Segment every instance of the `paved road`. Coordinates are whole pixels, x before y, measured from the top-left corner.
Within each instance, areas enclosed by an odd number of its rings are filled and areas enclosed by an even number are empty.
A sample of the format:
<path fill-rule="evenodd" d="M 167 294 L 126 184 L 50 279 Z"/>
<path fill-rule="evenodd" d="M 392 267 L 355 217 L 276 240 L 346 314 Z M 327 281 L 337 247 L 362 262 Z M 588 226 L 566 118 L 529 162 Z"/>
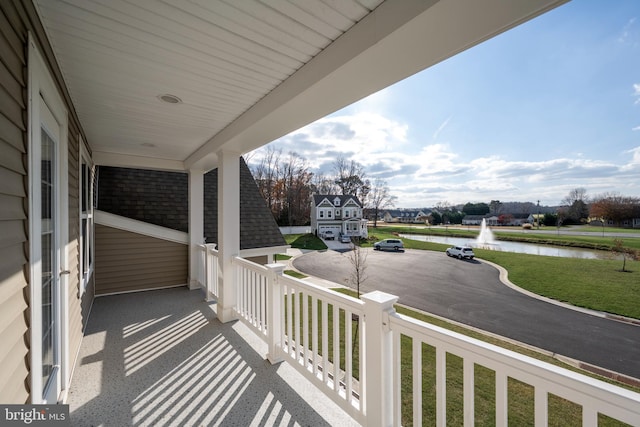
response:
<path fill-rule="evenodd" d="M 527 296 L 504 285 L 499 279 L 499 272 L 490 265 L 476 260 L 465 261 L 447 257 L 444 253 L 414 250 L 396 253 L 367 250 L 367 278 L 360 292 L 379 290 L 399 296 L 400 303 L 491 332 L 562 355 L 640 379 L 640 326 L 610 320 L 574 311 Z M 333 251 L 307 253 L 292 261 L 295 268 L 307 274 L 347 285 L 351 267 L 348 255 Z"/>

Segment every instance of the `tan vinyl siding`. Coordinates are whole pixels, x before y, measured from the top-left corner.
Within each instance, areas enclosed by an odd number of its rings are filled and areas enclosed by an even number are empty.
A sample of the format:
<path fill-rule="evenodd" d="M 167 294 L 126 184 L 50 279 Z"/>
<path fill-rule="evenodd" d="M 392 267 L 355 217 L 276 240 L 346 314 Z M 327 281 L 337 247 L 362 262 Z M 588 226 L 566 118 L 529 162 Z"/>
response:
<path fill-rule="evenodd" d="M 171 242 L 160 239 L 101 225 L 96 225 L 96 266 L 95 277 L 96 295 L 118 292 L 124 292 L 173 286 L 186 284 L 188 273 L 188 246 L 183 244 Z"/>
<path fill-rule="evenodd" d="M 70 363 L 75 364 L 83 334 L 88 318 L 88 309 L 93 299 L 93 288 L 89 286 L 86 290 L 86 294 L 80 299 L 80 273 L 79 237 L 80 225 L 79 200 L 80 194 L 79 161 L 80 154 L 79 129 L 73 121 L 69 120 L 68 127 L 69 131 L 68 142 L 68 203 L 69 223 L 68 227 L 69 239 L 68 251 L 70 272 L 68 285 L 69 325 L 68 335 L 69 339 Z"/>
<path fill-rule="evenodd" d="M 28 285 L 27 279 L 28 263 L 28 231 L 27 166 L 26 71 L 25 46 L 26 34 L 15 10 L 6 2 L 1 2 L 0 19 L 0 289 L 0 364 L 0 403 L 26 403 L 29 399 L 29 328 Z"/>
<path fill-rule="evenodd" d="M 25 403 L 30 401 L 29 349 L 30 335 L 29 325 L 30 319 L 28 275 L 29 268 L 28 213 L 28 117 L 27 80 L 28 72 L 26 59 L 28 32 L 32 33 L 39 49 L 49 66 L 54 79 L 58 85 L 69 112 L 69 157 L 68 161 L 69 183 L 69 279 L 69 354 L 72 364 L 78 351 L 93 296 L 93 287 L 89 286 L 81 299 L 78 292 L 79 280 L 78 236 L 79 224 L 78 201 L 79 188 L 78 175 L 79 137 L 81 131 L 78 119 L 51 49 L 34 7 L 30 1 L 0 1 L 0 340 L 3 344 L 0 351 L 0 403 Z"/>

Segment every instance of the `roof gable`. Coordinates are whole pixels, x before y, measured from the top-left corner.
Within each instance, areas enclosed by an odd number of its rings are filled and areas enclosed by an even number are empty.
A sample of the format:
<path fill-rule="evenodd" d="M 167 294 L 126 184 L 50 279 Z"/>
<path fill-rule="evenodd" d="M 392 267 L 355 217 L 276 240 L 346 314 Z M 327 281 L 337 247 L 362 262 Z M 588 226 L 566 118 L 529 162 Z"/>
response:
<path fill-rule="evenodd" d="M 334 207 L 344 207 L 350 200 L 354 202 L 356 207 L 363 207 L 357 197 L 350 195 L 322 195 L 314 194 L 313 197 L 314 206 L 321 207 L 321 205 L 325 200 L 330 203 Z M 340 202 L 339 206 L 335 206 L 334 202 L 337 198 Z"/>

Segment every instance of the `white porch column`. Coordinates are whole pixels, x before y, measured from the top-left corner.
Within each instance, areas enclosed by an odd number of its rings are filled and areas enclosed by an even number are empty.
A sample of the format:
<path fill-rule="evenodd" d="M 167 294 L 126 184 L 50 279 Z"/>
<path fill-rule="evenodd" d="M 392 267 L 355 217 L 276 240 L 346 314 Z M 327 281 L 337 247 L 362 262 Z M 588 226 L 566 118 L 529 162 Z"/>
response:
<path fill-rule="evenodd" d="M 189 289 L 197 289 L 202 287 L 203 283 L 200 282 L 201 276 L 200 272 L 203 267 L 201 260 L 202 258 L 200 246 L 204 243 L 204 172 L 200 170 L 189 170 L 188 176 L 189 218 Z"/>
<path fill-rule="evenodd" d="M 267 357 L 271 364 L 275 364 L 283 361 L 282 354 L 282 345 L 281 338 L 284 334 L 282 329 L 284 325 L 282 321 L 283 317 L 282 310 L 283 310 L 282 285 L 280 282 L 285 266 L 284 264 L 274 263 L 265 265 L 270 271 L 267 292 L 267 302 L 268 306 L 267 319 L 267 336 L 268 352 Z"/>
<path fill-rule="evenodd" d="M 232 262 L 233 258 L 239 255 L 240 247 L 240 211 L 239 207 L 240 199 L 240 178 L 239 173 L 240 169 L 240 153 L 225 151 L 218 152 L 218 224 L 217 228 L 218 236 L 219 265 L 220 269 L 219 281 L 218 316 L 219 320 L 224 323 L 235 319 L 234 310 L 236 303 L 236 287 L 234 269 Z"/>
<path fill-rule="evenodd" d="M 392 334 L 389 323 L 389 315 L 395 312 L 393 306 L 398 300 L 397 296 L 378 291 L 374 291 L 361 296 L 364 303 L 365 328 L 364 337 L 366 358 L 365 363 L 364 387 L 366 399 L 365 403 L 366 425 L 375 427 L 392 426 L 394 419 L 393 407 L 394 403 L 393 382 L 394 371 L 392 362 L 393 352 Z"/>

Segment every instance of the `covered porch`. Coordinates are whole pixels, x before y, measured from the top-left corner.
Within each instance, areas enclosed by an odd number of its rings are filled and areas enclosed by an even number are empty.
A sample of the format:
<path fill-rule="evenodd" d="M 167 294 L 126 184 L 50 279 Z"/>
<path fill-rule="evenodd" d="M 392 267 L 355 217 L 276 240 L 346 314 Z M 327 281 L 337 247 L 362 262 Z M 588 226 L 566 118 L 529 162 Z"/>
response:
<path fill-rule="evenodd" d="M 72 424 L 80 426 L 95 425 L 286 425 L 341 426 L 358 425 L 354 420 L 288 364 L 271 365 L 264 357 L 266 345 L 241 322 L 221 323 L 216 319 L 214 303 L 206 303 L 200 290 L 190 291 L 183 287 L 161 290 L 108 296 L 96 298 L 75 369 L 73 382 L 68 397 Z"/>
<path fill-rule="evenodd" d="M 82 126 L 72 136 L 87 145 L 86 166 L 108 166 L 176 171 L 189 174 L 188 289 L 176 289 L 95 298 L 68 394 L 74 424 L 153 425 L 247 425 L 256 424 L 347 425 L 357 422 L 368 425 L 421 424 L 424 416 L 422 394 L 425 388 L 435 389 L 437 425 L 447 424 L 447 401 L 463 402 L 464 425 L 474 425 L 474 370 L 481 365 L 495 372 L 495 424 L 508 424 L 508 382 L 512 377 L 535 388 L 535 425 L 547 425 L 549 395 L 553 393 L 582 407 L 582 425 L 597 425 L 600 414 L 640 425 L 638 394 L 557 369 L 402 316 L 393 310 L 394 296 L 375 292 L 358 300 L 281 275 L 281 266 L 256 264 L 240 257 L 239 160 L 240 156 L 555 7 L 565 0 L 399 1 L 299 2 L 181 2 L 177 4 L 123 1 L 116 6 L 96 1 L 25 1 L 28 11 L 35 8 L 44 28 L 35 35 L 42 45 L 71 115 Z M 218 168 L 217 247 L 203 242 L 204 173 Z M 420 375 L 414 375 L 408 387 L 415 398 L 408 398 L 401 380 L 403 338 L 413 341 L 408 366 L 421 370 L 424 346 L 435 349 L 434 384 L 424 384 Z M 448 354 L 464 359 L 463 395 L 450 397 L 446 387 Z M 72 178 L 79 166 L 71 160 L 64 168 Z M 408 404 L 411 409 L 405 415 L 400 407 Z"/>

